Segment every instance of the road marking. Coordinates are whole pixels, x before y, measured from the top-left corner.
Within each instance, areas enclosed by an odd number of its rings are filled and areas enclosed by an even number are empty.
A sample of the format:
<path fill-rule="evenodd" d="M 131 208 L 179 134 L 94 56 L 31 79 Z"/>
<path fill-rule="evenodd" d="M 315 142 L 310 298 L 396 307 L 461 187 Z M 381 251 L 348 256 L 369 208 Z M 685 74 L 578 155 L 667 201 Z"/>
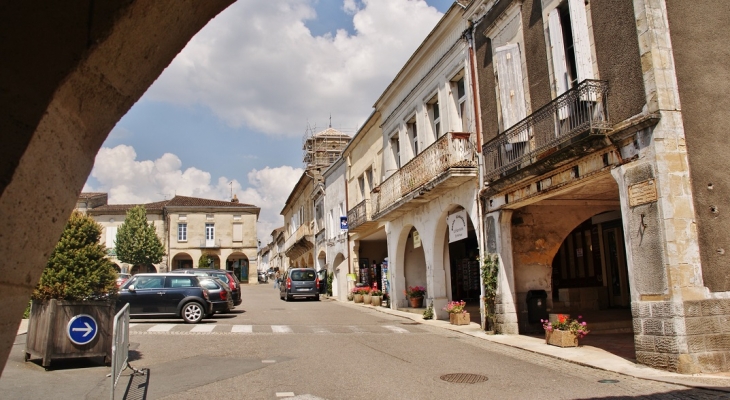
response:
<path fill-rule="evenodd" d="M 272 325 L 271 328 L 273 333 L 291 333 L 293 332 L 291 328 L 287 326 L 283 325 Z"/>
<path fill-rule="evenodd" d="M 250 325 L 233 325 L 231 329 L 232 334 L 233 333 L 252 333 L 252 326 Z"/>
<path fill-rule="evenodd" d="M 319 334 L 324 334 L 331 333 L 329 330 L 322 327 L 313 327 L 312 329 L 314 333 Z"/>
<path fill-rule="evenodd" d="M 215 327 L 215 325 L 210 324 L 212 325 L 197 325 L 192 328 L 190 332 L 201 333 L 208 333 L 213 331 Z"/>
<path fill-rule="evenodd" d="M 292 392 L 277 392 L 276 395 L 276 397 L 293 397 L 296 395 Z"/>
<path fill-rule="evenodd" d="M 357 326 L 348 326 L 349 329 L 354 333 L 364 333 L 363 329 Z"/>
<path fill-rule="evenodd" d="M 410 333 L 409 331 L 403 328 L 394 326 L 386 325 L 383 326 L 383 327 L 395 333 Z"/>
<path fill-rule="evenodd" d="M 276 360 L 262 360 L 262 363 L 276 363 Z"/>
<path fill-rule="evenodd" d="M 169 332 L 172 328 L 176 326 L 176 324 L 156 324 L 148 329 L 147 331 L 150 332 Z"/>

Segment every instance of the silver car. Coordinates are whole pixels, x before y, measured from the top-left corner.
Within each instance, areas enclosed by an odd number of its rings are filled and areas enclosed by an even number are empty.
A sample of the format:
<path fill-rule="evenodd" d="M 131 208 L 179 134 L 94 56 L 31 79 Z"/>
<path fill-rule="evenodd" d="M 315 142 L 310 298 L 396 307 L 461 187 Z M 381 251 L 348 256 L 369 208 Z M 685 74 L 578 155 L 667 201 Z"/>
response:
<path fill-rule="evenodd" d="M 280 299 L 288 301 L 297 298 L 309 298 L 319 300 L 319 280 L 316 271 L 312 268 L 291 268 L 284 273 L 280 287 Z"/>

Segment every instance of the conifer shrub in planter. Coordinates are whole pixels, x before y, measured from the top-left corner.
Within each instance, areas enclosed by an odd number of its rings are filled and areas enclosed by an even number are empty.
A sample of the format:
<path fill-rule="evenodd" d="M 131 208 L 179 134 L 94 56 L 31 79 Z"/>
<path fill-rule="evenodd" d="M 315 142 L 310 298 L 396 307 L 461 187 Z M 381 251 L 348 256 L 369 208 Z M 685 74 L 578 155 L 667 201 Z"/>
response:
<path fill-rule="evenodd" d="M 91 218 L 78 212 L 74 212 L 67 223 L 61 236 L 49 259 L 39 282 L 32 295 L 30 314 L 25 353 L 26 362 L 33 356 L 42 357 L 42 366 L 48 368 L 53 359 L 88 357 L 105 357 L 105 362 L 110 362 L 113 330 L 113 319 L 115 314 L 116 272 L 111 262 L 107 259 L 104 246 L 99 243 L 102 228 Z M 71 319 L 80 315 L 91 316 L 97 323 L 96 335 L 87 343 L 82 345 L 74 343 L 67 334 Z"/>

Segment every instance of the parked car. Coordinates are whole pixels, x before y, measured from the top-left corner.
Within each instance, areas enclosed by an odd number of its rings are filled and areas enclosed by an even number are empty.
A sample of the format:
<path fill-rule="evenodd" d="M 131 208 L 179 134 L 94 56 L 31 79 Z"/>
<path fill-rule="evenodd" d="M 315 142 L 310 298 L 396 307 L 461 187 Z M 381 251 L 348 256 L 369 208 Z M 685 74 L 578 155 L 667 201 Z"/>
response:
<path fill-rule="evenodd" d="M 268 276 L 266 272 L 267 271 L 258 271 L 258 282 L 263 283 L 267 283 L 268 281 Z"/>
<path fill-rule="evenodd" d="M 199 278 L 201 286 L 207 290 L 209 295 L 209 300 L 212 304 L 212 313 L 207 317 L 211 317 L 213 313 L 217 312 L 226 313 L 231 311 L 235 307 L 231 290 L 226 283 L 215 277 L 209 276 Z"/>
<path fill-rule="evenodd" d="M 190 274 L 194 274 L 200 276 L 213 276 L 220 279 L 228 285 L 232 293 L 234 304 L 236 306 L 240 305 L 242 302 L 240 286 L 240 282 L 231 271 L 216 269 L 211 269 L 194 268 L 190 269 L 185 269 L 175 270 L 180 272 Z"/>
<path fill-rule="evenodd" d="M 318 290 L 321 295 L 326 295 L 327 287 L 327 272 L 326 268 L 321 270 L 317 271 L 318 283 Z"/>
<path fill-rule="evenodd" d="M 311 298 L 319 301 L 319 280 L 316 271 L 312 268 L 291 268 L 284 273 L 280 287 L 280 299 L 288 301 L 297 298 Z"/>
<path fill-rule="evenodd" d="M 127 303 L 130 307 L 130 316 L 171 316 L 180 317 L 187 323 L 197 323 L 212 313 L 212 304 L 209 300 L 209 292 L 201 286 L 198 276 L 176 273 L 159 274 L 155 273 L 135 274 L 120 288 L 117 299 L 117 309 L 121 309 Z"/>
<path fill-rule="evenodd" d="M 117 276 L 116 283 L 117 287 L 121 287 L 130 277 L 131 279 L 131 274 L 125 273 L 118 273 L 118 278 Z"/>

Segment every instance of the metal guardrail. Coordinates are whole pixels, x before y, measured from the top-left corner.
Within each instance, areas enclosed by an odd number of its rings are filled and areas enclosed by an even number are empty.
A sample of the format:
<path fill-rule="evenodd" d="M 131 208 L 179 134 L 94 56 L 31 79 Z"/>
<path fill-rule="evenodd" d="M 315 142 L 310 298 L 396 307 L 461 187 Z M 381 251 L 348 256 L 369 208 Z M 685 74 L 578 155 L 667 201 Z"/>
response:
<path fill-rule="evenodd" d="M 485 180 L 492 181 L 509 171 L 533 163 L 542 152 L 552 147 L 562 144 L 583 133 L 590 131 L 610 129 L 607 106 L 608 81 L 584 80 L 580 84 L 539 109 L 498 136 L 483 145 L 482 150 L 484 156 Z"/>
<path fill-rule="evenodd" d="M 114 396 L 115 388 L 118 382 L 122 372 L 128 366 L 129 344 L 129 318 L 130 320 L 129 304 L 126 304 L 115 316 L 113 322 L 112 360 L 111 365 L 111 399 L 114 400 Z"/>
<path fill-rule="evenodd" d="M 351 230 L 355 229 L 364 223 L 371 220 L 370 205 L 370 199 L 366 199 L 355 205 L 350 211 L 349 209 L 347 217 L 348 219 L 349 229 Z"/>

